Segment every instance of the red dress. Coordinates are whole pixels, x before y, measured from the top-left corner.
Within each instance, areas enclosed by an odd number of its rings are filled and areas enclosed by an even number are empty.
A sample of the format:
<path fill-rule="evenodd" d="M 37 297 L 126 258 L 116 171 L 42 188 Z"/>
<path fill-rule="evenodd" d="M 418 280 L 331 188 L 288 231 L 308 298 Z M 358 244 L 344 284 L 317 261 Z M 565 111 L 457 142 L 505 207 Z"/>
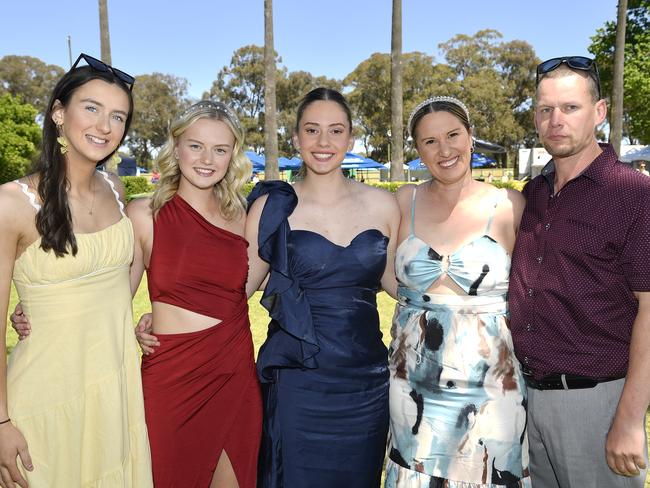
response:
<path fill-rule="evenodd" d="M 211 224 L 177 194 L 159 212 L 154 222 L 154 239 L 148 274 L 150 301 L 166 303 L 221 320 L 218 324 L 197 332 L 157 335 L 160 345 L 152 354 L 143 357 L 142 374 L 146 419 L 151 449 L 155 488 L 208 488 L 222 451 L 226 452 L 233 467 L 240 488 L 254 488 L 261 429 L 261 398 L 256 374 L 245 287 L 247 275 L 247 243 L 244 238 Z"/>

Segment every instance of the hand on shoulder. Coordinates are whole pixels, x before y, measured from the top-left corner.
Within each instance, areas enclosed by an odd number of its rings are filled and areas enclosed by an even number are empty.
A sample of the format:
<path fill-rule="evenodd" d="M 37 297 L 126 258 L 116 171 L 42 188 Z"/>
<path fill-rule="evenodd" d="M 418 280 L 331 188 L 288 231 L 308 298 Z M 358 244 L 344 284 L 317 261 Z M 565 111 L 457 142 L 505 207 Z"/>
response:
<path fill-rule="evenodd" d="M 125 211 L 126 215 L 135 223 L 143 219 L 151 220 L 152 216 L 151 201 L 151 197 L 142 197 L 131 200 L 127 205 Z"/>

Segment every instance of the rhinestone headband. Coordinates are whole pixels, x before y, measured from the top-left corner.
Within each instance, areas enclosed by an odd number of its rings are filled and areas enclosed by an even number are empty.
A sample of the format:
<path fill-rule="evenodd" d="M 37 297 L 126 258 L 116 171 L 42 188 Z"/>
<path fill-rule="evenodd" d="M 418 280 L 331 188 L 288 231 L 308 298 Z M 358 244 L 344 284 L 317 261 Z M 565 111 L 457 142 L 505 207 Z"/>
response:
<path fill-rule="evenodd" d="M 240 133 L 244 131 L 236 113 L 228 106 L 222 102 L 207 100 L 203 100 L 192 105 L 182 112 L 178 117 L 183 119 L 202 111 L 214 110 L 226 116 Z"/>
<path fill-rule="evenodd" d="M 409 134 L 413 137 L 413 129 L 412 124 L 414 116 L 424 107 L 431 104 L 439 102 L 444 102 L 448 103 L 453 104 L 461 108 L 464 112 L 467 118 L 468 122 L 471 126 L 469 112 L 465 104 L 457 98 L 449 96 L 436 96 L 427 99 L 416 106 L 411 113 L 409 118 L 408 123 Z"/>

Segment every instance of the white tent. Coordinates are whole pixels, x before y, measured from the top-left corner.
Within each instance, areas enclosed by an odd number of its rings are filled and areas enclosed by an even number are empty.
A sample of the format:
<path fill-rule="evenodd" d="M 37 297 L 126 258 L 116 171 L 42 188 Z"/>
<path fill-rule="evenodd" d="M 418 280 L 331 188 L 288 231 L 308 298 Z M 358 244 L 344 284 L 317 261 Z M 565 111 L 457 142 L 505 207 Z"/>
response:
<path fill-rule="evenodd" d="M 622 146 L 620 160 L 626 162 L 630 163 L 634 161 L 641 160 L 650 161 L 650 145 L 645 146 L 639 145 L 629 145 L 627 146 Z"/>

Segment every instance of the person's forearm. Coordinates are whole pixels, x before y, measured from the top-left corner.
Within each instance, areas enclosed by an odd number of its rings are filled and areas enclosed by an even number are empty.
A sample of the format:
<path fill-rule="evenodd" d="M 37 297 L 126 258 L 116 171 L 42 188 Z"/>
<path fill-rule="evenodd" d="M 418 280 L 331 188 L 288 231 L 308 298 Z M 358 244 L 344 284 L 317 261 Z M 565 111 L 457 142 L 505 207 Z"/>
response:
<path fill-rule="evenodd" d="M 624 389 L 615 416 L 636 421 L 643 421 L 650 402 L 650 365 L 650 302 L 650 298 L 645 297 L 645 292 L 639 303 L 639 311 L 634 323 L 629 355 L 629 364 Z"/>

